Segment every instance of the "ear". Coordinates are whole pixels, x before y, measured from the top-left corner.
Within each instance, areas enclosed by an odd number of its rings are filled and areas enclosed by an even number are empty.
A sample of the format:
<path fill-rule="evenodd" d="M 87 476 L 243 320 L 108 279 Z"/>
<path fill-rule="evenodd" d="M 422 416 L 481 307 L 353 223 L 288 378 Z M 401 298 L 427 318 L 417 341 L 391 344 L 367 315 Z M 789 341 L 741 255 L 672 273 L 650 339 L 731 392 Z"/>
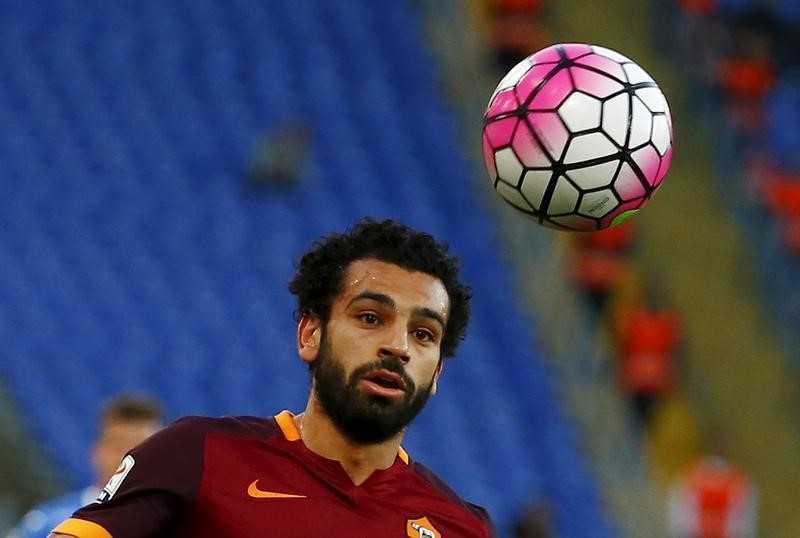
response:
<path fill-rule="evenodd" d="M 92 445 L 90 449 L 90 459 L 92 463 L 96 465 L 99 459 L 99 444 L 96 440 Z"/>
<path fill-rule="evenodd" d="M 433 380 L 431 388 L 431 395 L 437 394 L 438 386 L 438 381 L 440 377 L 443 370 L 444 363 L 444 359 L 441 357 L 434 373 Z"/>
<path fill-rule="evenodd" d="M 297 339 L 298 353 L 303 361 L 310 363 L 316 360 L 321 339 L 322 331 L 321 322 L 317 316 L 310 314 L 303 314 L 297 326 Z"/>
<path fill-rule="evenodd" d="M 102 469 L 103 469 L 101 453 L 101 442 L 98 437 L 93 443 L 90 450 L 90 460 L 95 473 L 97 475 L 101 474 Z M 109 477 L 100 477 L 101 481 L 106 479 Z"/>

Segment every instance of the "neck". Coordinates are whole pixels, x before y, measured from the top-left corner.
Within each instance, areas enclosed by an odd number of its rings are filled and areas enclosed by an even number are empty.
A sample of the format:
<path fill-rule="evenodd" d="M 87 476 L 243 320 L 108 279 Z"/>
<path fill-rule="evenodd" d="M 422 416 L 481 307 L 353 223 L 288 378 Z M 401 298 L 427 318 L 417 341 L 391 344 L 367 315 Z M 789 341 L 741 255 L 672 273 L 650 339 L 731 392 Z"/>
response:
<path fill-rule="evenodd" d="M 358 444 L 351 441 L 338 429 L 318 402 L 312 392 L 304 413 L 295 416 L 295 421 L 303 442 L 309 450 L 323 457 L 338 461 L 355 485 L 360 485 L 370 477 L 374 471 L 390 468 L 397 457 L 403 435 L 402 431 L 385 442 L 374 444 Z"/>

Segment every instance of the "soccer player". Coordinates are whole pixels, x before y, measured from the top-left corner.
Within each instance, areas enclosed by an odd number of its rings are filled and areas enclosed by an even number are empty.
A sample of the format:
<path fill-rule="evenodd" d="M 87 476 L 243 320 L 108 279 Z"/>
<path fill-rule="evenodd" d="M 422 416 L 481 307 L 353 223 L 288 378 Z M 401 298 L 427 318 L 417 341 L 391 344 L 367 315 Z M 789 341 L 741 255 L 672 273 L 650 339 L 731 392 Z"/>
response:
<path fill-rule="evenodd" d="M 160 404 L 153 399 L 137 395 L 119 395 L 108 401 L 102 411 L 98 435 L 91 452 L 91 461 L 95 474 L 95 483 L 41 504 L 29 511 L 15 528 L 10 531 L 7 538 L 42 538 L 57 524 L 66 518 L 77 509 L 94 501 L 98 496 L 103 486 L 112 475 L 126 452 L 145 440 L 162 426 L 162 413 Z"/>
<path fill-rule="evenodd" d="M 463 500 L 427 468 L 410 458 L 400 445 L 405 430 L 437 388 L 445 357 L 452 356 L 464 335 L 469 316 L 470 289 L 458 280 L 458 259 L 449 256 L 446 247 L 431 236 L 390 220 L 378 222 L 365 218 L 343 234 L 331 234 L 315 244 L 302 258 L 290 286 L 299 303 L 296 342 L 300 358 L 309 365 L 312 386 L 304 413 L 296 414 L 284 410 L 273 417 L 191 417 L 178 420 L 129 453 L 96 501 L 56 527 L 50 538 L 69 536 L 81 538 L 187 537 L 365 537 L 460 538 L 496 536 L 486 511 Z"/>

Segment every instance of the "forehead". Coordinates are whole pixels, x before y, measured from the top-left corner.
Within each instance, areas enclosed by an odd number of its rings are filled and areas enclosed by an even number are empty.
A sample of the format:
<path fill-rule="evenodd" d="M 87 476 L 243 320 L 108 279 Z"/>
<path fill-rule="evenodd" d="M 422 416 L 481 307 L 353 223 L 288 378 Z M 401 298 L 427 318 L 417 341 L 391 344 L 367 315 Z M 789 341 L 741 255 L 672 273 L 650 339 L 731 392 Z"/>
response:
<path fill-rule="evenodd" d="M 449 310 L 449 298 L 444 284 L 436 277 L 422 272 L 409 270 L 394 264 L 373 259 L 355 260 L 350 264 L 344 274 L 341 291 L 336 301 L 346 304 L 355 296 L 366 291 L 382 293 L 392 298 L 398 306 L 431 308 L 445 316 Z"/>

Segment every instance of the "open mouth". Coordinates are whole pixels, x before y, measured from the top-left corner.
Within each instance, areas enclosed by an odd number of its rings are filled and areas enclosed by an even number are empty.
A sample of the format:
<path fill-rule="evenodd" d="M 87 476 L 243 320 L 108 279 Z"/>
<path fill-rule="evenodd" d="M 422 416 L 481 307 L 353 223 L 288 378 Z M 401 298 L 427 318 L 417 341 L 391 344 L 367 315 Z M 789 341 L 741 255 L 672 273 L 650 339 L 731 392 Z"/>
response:
<path fill-rule="evenodd" d="M 382 369 L 367 374 L 363 378 L 369 388 L 374 392 L 384 395 L 396 395 L 405 392 L 406 385 L 401 375 Z"/>

